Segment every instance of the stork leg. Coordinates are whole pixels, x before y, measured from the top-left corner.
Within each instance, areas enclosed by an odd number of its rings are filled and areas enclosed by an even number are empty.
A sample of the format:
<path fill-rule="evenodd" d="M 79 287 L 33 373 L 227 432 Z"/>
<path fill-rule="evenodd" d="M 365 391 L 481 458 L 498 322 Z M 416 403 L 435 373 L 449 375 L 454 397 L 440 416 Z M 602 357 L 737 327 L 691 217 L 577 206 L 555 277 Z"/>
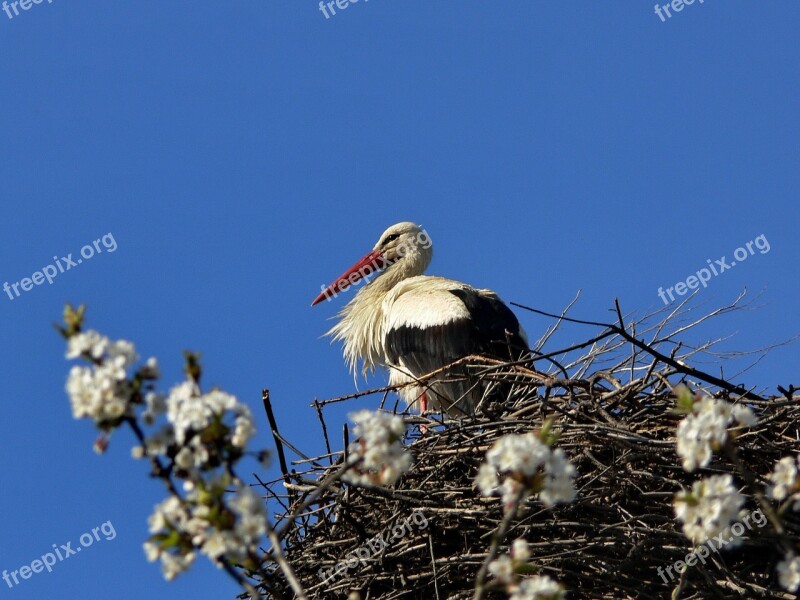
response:
<path fill-rule="evenodd" d="M 425 415 L 428 409 L 428 400 L 426 392 L 424 392 L 419 396 L 419 400 L 420 416 Z M 425 424 L 420 424 L 420 430 L 421 434 L 425 435 L 428 431 L 428 426 Z"/>

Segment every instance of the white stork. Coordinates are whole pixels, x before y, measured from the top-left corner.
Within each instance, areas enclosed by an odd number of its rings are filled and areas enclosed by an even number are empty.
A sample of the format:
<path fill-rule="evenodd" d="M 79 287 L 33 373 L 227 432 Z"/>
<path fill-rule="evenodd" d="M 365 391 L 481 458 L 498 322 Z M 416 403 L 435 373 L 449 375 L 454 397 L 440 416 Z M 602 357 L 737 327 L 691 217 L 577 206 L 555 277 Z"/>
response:
<path fill-rule="evenodd" d="M 340 321 L 325 334 L 344 342 L 344 358 L 355 376 L 360 360 L 363 375 L 379 366 L 389 367 L 389 385 L 408 384 L 467 355 L 482 355 L 505 360 L 518 360 L 528 353 L 527 337 L 515 316 L 493 291 L 474 288 L 462 282 L 440 277 L 423 275 L 432 258 L 432 243 L 427 233 L 413 222 L 401 222 L 390 227 L 383 233 L 374 248 L 330 285 L 313 301 L 312 306 L 339 293 L 372 273 L 380 271 L 339 313 Z M 487 391 L 487 384 L 470 381 L 461 370 L 461 377 L 445 374 L 433 378 L 424 385 L 407 385 L 398 392 L 409 406 L 419 401 L 419 410 L 443 411 L 455 417 L 473 414 L 475 407 Z"/>

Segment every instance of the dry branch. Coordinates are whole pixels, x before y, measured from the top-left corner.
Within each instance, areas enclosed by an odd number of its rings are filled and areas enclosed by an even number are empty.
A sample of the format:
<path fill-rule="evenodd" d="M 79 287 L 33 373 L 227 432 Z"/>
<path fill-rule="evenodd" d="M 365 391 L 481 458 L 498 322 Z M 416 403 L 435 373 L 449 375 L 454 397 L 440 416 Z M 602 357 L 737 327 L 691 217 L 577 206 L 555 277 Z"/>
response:
<path fill-rule="evenodd" d="M 507 402 L 483 407 L 482 413 L 467 419 L 442 421 L 440 416 L 407 415 L 409 431 L 406 443 L 416 462 L 392 489 L 356 487 L 342 483 L 343 453 L 329 450 L 324 405 L 372 393 L 379 399 L 390 387 L 313 403 L 325 433 L 326 454 L 312 459 L 299 458 L 290 472 L 282 458 L 284 442 L 271 415 L 270 422 L 280 451 L 282 478 L 262 484 L 280 512 L 273 540 L 281 539 L 281 550 L 267 552 L 266 579 L 253 581 L 266 597 L 295 597 L 299 585 L 309 598 L 346 598 L 353 591 L 367 598 L 473 598 L 477 578 L 493 545 L 493 532 L 503 531 L 498 551 L 505 552 L 513 539 L 524 537 L 541 572 L 561 581 L 574 598 L 678 598 L 792 598 L 777 583 L 774 566 L 782 558 L 780 543 L 798 543 L 800 520 L 789 512 L 783 514 L 783 533 L 770 525 L 753 529 L 742 546 L 724 551 L 687 570 L 679 580 L 665 582 L 656 571 L 684 558 L 692 548 L 673 516 L 673 495 L 707 473 L 732 472 L 748 496 L 748 510 L 756 510 L 760 486 L 779 458 L 800 450 L 800 393 L 791 385 L 773 397 L 697 369 L 687 361 L 712 352 L 714 341 L 691 348 L 676 338 L 713 316 L 742 308 L 740 296 L 732 305 L 689 320 L 687 305 L 625 326 L 617 305 L 617 324 L 580 321 L 561 314 L 535 347 L 535 359 L 526 362 L 500 363 L 473 357 L 462 359 L 478 377 L 513 383 Z M 561 433 L 558 443 L 578 469 L 576 502 L 547 509 L 534 499 L 527 501 L 520 516 L 506 523 L 499 499 L 480 497 L 473 480 L 488 448 L 502 435 L 536 430 L 549 417 Z M 675 451 L 676 414 L 673 387 L 680 382 L 732 402 L 747 402 L 759 415 L 760 425 L 739 438 L 737 454 L 716 456 L 707 470 L 686 474 Z M 587 341 L 559 350 L 545 351 L 544 345 L 564 322 L 581 323 L 602 330 Z M 325 582 L 325 572 L 350 558 L 350 566 Z M 378 550 L 377 535 L 385 540 L 405 521 L 403 533 Z M 506 597 L 489 583 L 484 599 Z M 427 526 L 409 526 L 410 517 L 422 514 Z"/>

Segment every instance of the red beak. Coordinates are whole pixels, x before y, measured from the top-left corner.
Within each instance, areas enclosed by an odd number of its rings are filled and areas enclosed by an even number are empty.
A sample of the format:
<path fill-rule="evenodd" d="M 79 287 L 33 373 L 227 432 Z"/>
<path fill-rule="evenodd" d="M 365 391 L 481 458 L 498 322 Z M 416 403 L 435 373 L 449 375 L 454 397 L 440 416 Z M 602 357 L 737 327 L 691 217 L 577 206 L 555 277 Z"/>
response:
<path fill-rule="evenodd" d="M 313 306 L 336 295 L 365 277 L 382 269 L 386 266 L 383 256 L 379 250 L 372 250 L 347 270 L 324 290 L 320 294 L 312 303 Z"/>

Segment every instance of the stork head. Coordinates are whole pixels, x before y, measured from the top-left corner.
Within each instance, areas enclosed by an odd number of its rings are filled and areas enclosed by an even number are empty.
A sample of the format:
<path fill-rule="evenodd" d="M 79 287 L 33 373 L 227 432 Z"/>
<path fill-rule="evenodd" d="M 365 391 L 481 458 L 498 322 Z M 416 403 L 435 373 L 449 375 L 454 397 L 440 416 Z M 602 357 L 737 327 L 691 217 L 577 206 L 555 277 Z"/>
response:
<path fill-rule="evenodd" d="M 312 302 L 313 306 L 337 294 L 366 277 L 376 272 L 383 271 L 397 274 L 398 280 L 423 273 L 431 260 L 433 252 L 431 239 L 422 227 L 412 222 L 402 222 L 391 226 L 382 234 L 372 250 L 363 257 L 320 293 L 318 297 Z"/>

